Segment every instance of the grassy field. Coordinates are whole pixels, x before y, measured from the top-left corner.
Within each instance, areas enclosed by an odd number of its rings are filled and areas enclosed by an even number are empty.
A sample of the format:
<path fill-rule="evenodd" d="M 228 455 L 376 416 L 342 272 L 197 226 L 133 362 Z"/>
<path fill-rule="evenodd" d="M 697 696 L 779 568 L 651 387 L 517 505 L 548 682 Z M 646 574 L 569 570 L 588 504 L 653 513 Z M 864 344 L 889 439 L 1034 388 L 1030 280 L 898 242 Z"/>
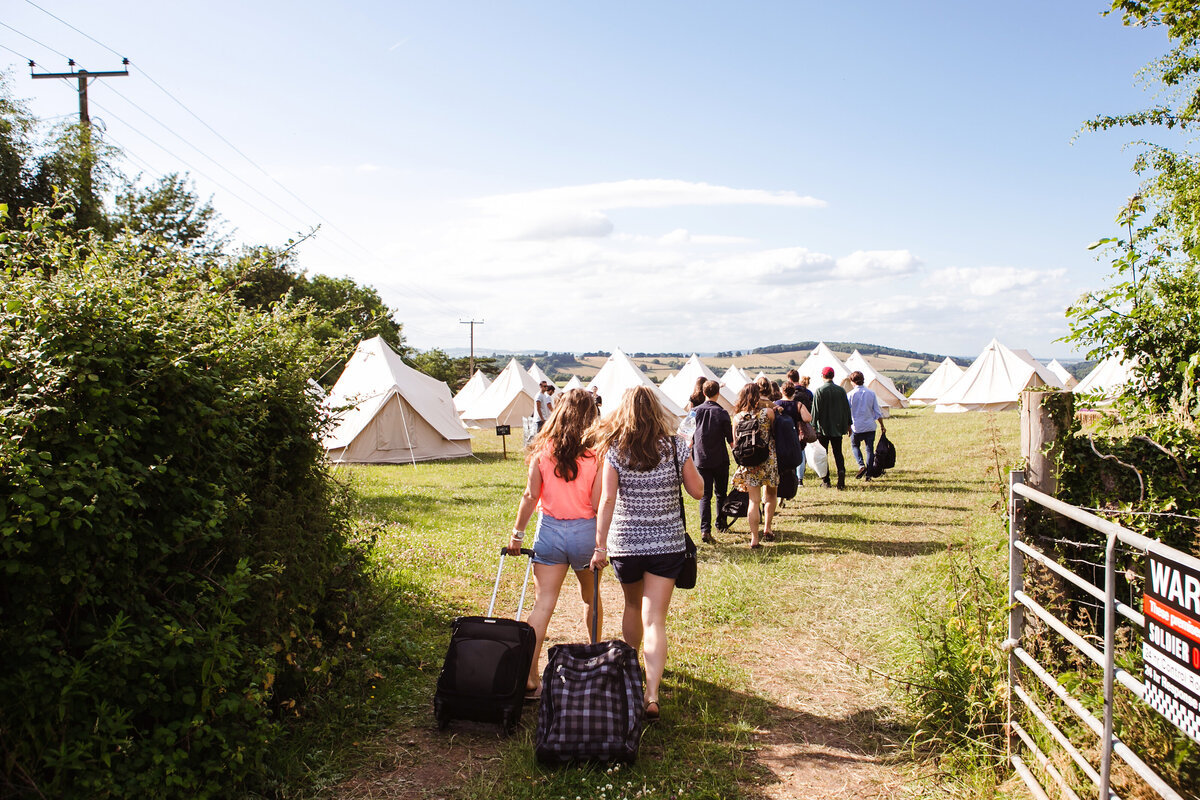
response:
<path fill-rule="evenodd" d="M 345 731 L 321 752 L 302 755 L 322 796 L 416 798 L 835 797 L 966 796 L 993 791 L 950 779 L 926 758 L 913 756 L 905 746 L 912 724 L 895 681 L 918 656 L 911 620 L 946 599 L 947 560 L 969 548 L 987 569 L 1002 569 L 1004 529 L 995 505 L 1001 498 L 999 477 L 1017 456 L 1017 415 L 941 415 L 922 409 L 898 412 L 886 425 L 899 453 L 896 470 L 867 485 L 852 478 L 847 492 L 823 489 L 811 473 L 795 501 L 789 501 L 776 526 L 781 540 L 752 553 L 743 520 L 715 546 L 702 546 L 698 588 L 675 594 L 669 625 L 670 648 L 661 722 L 646 731 L 638 764 L 612 772 L 588 767 L 543 770 L 532 758 L 533 709 L 527 710 L 517 735 L 502 740 L 493 726 L 455 724 L 442 733 L 432 724 L 431 699 L 454 615 L 483 613 L 524 480 L 523 462 L 510 436 L 507 459 L 492 432 L 476 433 L 474 458 L 412 466 L 341 468 L 356 497 L 363 527 L 378 536 L 376 559 L 393 598 L 369 642 L 377 666 L 352 717 L 370 722 Z M 575 581 L 568 577 L 547 643 L 585 640 Z M 619 591 L 609 573 L 604 580 L 605 638 L 619 635 Z M 497 607 L 506 615 L 514 610 L 521 571 L 512 563 Z M 688 502 L 690 529 L 698 541 L 695 504 Z"/>

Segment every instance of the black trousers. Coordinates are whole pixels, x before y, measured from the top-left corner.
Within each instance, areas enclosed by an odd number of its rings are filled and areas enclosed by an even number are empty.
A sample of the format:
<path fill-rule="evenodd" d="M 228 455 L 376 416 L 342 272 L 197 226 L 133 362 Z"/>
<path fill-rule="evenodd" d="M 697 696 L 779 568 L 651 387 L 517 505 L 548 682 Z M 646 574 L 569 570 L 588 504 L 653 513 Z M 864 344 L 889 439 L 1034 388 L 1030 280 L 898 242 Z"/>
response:
<path fill-rule="evenodd" d="M 839 485 L 844 485 L 845 477 L 845 470 L 844 455 L 842 447 L 842 436 L 832 436 L 818 435 L 819 443 L 828 451 L 832 444 L 832 455 L 836 468 Z M 829 484 L 829 473 L 823 482 Z"/>
<path fill-rule="evenodd" d="M 704 482 L 704 492 L 702 497 L 699 501 L 700 519 L 700 529 L 702 534 L 711 533 L 712 527 L 712 499 L 715 493 L 718 515 L 718 529 L 724 529 L 726 521 L 720 511 L 727 495 L 729 472 L 729 465 L 724 465 L 716 467 L 698 467 L 698 471 Z"/>

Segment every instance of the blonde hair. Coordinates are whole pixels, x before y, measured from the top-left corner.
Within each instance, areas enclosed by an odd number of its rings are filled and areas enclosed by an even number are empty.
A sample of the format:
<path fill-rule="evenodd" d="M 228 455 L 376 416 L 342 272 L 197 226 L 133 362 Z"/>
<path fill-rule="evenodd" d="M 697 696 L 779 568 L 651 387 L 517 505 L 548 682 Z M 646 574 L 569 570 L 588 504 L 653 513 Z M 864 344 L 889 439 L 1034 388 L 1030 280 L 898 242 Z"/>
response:
<path fill-rule="evenodd" d="M 555 460 L 554 474 L 568 482 L 574 481 L 578 474 L 578 463 L 583 454 L 592 446 L 591 429 L 598 416 L 596 405 L 590 394 L 582 389 L 572 389 L 562 394 L 542 429 L 531 442 L 529 449 L 530 454 L 546 449 Z"/>
<path fill-rule="evenodd" d="M 600 445 L 616 452 L 624 463 L 636 471 L 647 471 L 654 468 L 661 462 L 662 456 L 659 450 L 659 442 L 674 435 L 675 425 L 673 420 L 669 420 L 650 387 L 642 385 L 626 390 L 614 411 L 596 423 L 593 430 L 595 439 Z"/>

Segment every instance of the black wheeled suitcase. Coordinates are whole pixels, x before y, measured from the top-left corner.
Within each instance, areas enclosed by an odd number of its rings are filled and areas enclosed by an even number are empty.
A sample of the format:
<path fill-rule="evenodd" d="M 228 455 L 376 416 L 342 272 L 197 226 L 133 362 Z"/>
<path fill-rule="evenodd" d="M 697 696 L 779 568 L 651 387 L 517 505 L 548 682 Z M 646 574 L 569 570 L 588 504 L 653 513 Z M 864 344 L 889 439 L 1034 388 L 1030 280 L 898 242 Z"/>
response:
<path fill-rule="evenodd" d="M 536 644 L 535 632 L 529 624 L 520 620 L 533 561 L 528 562 L 515 620 L 492 617 L 503 570 L 506 550 L 502 549 L 494 589 L 486 616 L 461 617 L 453 620 L 451 638 L 444 664 L 438 679 L 434 702 L 434 715 L 439 728 L 444 730 L 452 719 L 499 723 L 506 734 L 511 734 L 519 722 L 525 698 L 525 686 Z M 522 554 L 532 556 L 533 550 L 521 549 Z"/>
<path fill-rule="evenodd" d="M 542 763 L 562 763 L 584 761 L 633 763 L 637 756 L 645 717 L 643 680 L 636 650 L 620 640 L 597 642 L 598 632 L 593 621 L 592 644 L 561 644 L 550 648 L 543 676 L 543 686 L 535 738 L 535 755 Z M 595 581 L 594 599 L 599 595 L 599 574 Z"/>

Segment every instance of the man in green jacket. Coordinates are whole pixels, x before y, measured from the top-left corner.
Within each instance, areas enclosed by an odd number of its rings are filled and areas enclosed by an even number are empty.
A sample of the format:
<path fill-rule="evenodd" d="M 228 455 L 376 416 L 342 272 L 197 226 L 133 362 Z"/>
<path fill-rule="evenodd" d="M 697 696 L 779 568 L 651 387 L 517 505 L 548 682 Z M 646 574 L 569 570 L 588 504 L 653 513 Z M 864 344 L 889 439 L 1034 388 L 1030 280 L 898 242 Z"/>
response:
<path fill-rule="evenodd" d="M 832 452 L 837 471 L 837 489 L 845 490 L 845 465 L 841 439 L 849 432 L 851 423 L 851 410 L 845 390 L 833 382 L 834 374 L 833 367 L 826 367 L 821 371 L 825 382 L 813 393 L 812 416 L 820 444 L 828 451 L 832 443 Z M 829 471 L 823 480 L 823 485 L 827 487 L 831 486 Z"/>

